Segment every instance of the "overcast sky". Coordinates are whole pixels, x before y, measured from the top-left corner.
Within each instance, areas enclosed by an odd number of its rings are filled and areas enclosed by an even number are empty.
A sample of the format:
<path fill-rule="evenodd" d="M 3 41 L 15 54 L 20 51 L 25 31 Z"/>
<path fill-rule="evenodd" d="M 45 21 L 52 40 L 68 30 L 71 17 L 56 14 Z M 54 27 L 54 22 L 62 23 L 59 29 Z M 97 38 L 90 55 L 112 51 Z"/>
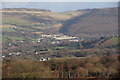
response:
<path fill-rule="evenodd" d="M 44 9 L 48 9 L 52 11 L 59 12 L 65 11 L 69 11 L 81 9 L 85 9 L 98 8 L 102 8 L 117 7 L 118 5 L 118 3 L 116 2 L 3 2 L 2 5 L 3 8 L 31 8 Z"/>
<path fill-rule="evenodd" d="M 3 2 L 118 2 L 120 0 L 0 0 Z"/>

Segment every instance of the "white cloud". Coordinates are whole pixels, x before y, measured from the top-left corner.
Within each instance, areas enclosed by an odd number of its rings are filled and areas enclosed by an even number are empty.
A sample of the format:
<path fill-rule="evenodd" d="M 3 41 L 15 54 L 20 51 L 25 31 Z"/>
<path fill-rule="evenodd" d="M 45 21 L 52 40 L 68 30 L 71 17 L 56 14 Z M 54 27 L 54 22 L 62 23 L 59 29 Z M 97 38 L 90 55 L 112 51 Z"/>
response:
<path fill-rule="evenodd" d="M 3 2 L 118 2 L 120 0 L 0 0 Z"/>

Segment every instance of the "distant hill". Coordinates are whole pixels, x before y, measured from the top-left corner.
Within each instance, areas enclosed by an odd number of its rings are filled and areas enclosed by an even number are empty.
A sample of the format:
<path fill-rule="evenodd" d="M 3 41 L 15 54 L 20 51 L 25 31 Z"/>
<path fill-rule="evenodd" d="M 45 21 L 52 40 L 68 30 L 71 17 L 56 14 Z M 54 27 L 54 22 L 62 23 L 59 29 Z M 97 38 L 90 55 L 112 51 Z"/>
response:
<path fill-rule="evenodd" d="M 50 10 L 44 9 L 39 9 L 27 8 L 5 8 L 2 10 L 6 10 L 7 12 L 7 10 L 12 11 L 43 11 L 52 12 Z"/>
<path fill-rule="evenodd" d="M 104 9 L 94 9 L 78 10 L 79 11 L 88 11 L 88 13 L 83 15 L 78 16 L 64 22 L 63 21 L 63 25 L 62 27 L 59 31 L 62 33 L 74 36 L 85 37 L 96 37 L 107 36 L 111 35 L 110 36 L 117 33 L 118 29 L 118 20 L 117 22 L 118 16 L 117 17 L 118 13 L 117 11 L 119 10 L 116 8 L 106 8 Z"/>
<path fill-rule="evenodd" d="M 114 34 L 116 34 L 118 26 L 117 25 L 117 8 L 96 9 L 90 9 L 73 11 L 59 12 L 59 13 L 44 9 L 36 9 L 18 8 L 5 8 L 7 9 L 2 9 L 2 11 L 0 11 L 0 12 L 4 13 L 2 15 L 2 25 L 3 37 L 3 41 L 18 40 L 29 40 L 39 38 L 41 35 L 41 33 L 50 34 L 62 33 L 65 34 L 80 37 L 86 38 L 106 36 L 110 36 Z"/>
<path fill-rule="evenodd" d="M 36 39 L 40 37 L 41 35 L 41 33 L 58 33 L 58 30 L 62 24 L 60 23 L 65 21 L 67 21 L 65 20 L 71 19 L 76 16 L 81 15 L 85 14 L 83 13 L 85 12 L 77 11 L 61 12 L 62 13 L 51 12 L 50 10 L 40 9 L 35 9 L 19 8 L 5 8 L 7 9 L 2 9 L 0 12 L 2 12 L 2 25 L 3 37 L 3 41 L 20 40 L 27 40 Z"/>

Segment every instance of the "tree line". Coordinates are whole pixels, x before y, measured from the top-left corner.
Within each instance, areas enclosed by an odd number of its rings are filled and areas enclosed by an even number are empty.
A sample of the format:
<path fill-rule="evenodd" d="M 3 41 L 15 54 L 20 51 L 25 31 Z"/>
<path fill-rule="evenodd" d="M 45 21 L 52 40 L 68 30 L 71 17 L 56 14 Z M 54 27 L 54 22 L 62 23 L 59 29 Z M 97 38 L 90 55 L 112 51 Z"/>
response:
<path fill-rule="evenodd" d="M 63 58 L 55 59 L 57 58 L 52 59 L 49 61 L 40 61 L 42 62 L 36 61 L 25 60 L 15 59 L 4 59 L 3 61 L 3 65 L 2 67 L 3 71 L 3 75 L 2 73 L 3 78 L 83 78 L 90 77 L 107 78 L 116 78 L 118 74 L 118 68 L 119 70 L 118 64 L 120 61 L 118 58 L 120 55 L 115 54 L 108 56 L 102 55 L 96 56 L 98 55 L 93 55 L 87 56 L 84 58 Z"/>

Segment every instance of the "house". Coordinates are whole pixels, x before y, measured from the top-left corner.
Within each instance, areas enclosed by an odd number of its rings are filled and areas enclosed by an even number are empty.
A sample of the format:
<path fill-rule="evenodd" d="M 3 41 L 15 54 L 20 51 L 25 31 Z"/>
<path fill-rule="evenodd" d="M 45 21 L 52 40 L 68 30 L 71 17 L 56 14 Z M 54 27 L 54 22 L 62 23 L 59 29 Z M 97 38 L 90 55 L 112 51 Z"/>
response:
<path fill-rule="evenodd" d="M 59 44 L 61 42 L 57 41 L 54 41 L 50 43 L 54 44 Z"/>
<path fill-rule="evenodd" d="M 13 44 L 10 43 L 7 45 L 11 46 Z"/>
<path fill-rule="evenodd" d="M 18 52 L 14 54 L 19 55 L 22 54 L 20 53 L 22 52 Z"/>
<path fill-rule="evenodd" d="M 39 61 L 47 61 L 47 59 L 45 58 L 40 58 Z"/>
<path fill-rule="evenodd" d="M 79 40 L 75 39 L 74 40 L 70 40 L 68 41 L 75 42 L 79 42 Z"/>
<path fill-rule="evenodd" d="M 54 39 L 59 40 L 71 39 L 75 39 L 77 37 L 73 37 L 64 35 L 63 36 L 55 37 L 53 37 Z"/>
<path fill-rule="evenodd" d="M 39 43 L 40 41 L 41 40 L 36 41 Z"/>
<path fill-rule="evenodd" d="M 9 53 L 9 55 L 20 55 L 22 53 L 20 52 L 16 52 L 12 53 Z"/>
<path fill-rule="evenodd" d="M 6 56 L 1 56 L 4 58 Z"/>
<path fill-rule="evenodd" d="M 39 59 L 37 60 L 40 61 L 46 61 L 50 60 L 50 58 L 46 58 L 42 57 Z"/>

